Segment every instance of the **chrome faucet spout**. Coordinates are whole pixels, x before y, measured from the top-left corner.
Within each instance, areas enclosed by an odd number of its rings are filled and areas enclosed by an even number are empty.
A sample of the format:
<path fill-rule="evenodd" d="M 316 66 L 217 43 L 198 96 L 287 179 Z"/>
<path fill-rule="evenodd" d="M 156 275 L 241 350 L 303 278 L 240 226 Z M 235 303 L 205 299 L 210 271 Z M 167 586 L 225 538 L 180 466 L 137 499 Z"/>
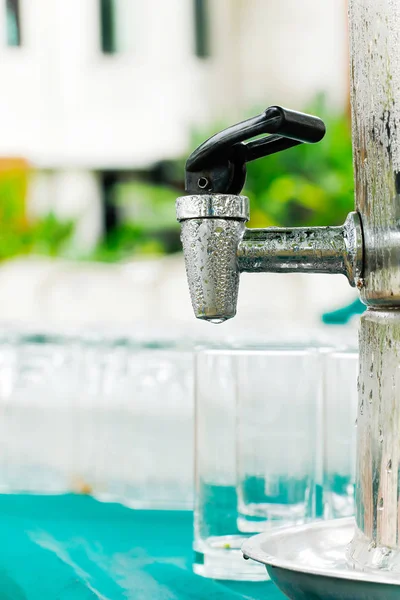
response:
<path fill-rule="evenodd" d="M 351 212 L 343 226 L 312 227 L 306 228 L 282 228 L 246 229 L 244 236 L 238 247 L 238 259 L 240 272 L 322 273 L 343 274 L 348 278 L 350 285 L 356 286 L 362 272 L 362 232 L 360 218 L 356 212 Z"/>
<path fill-rule="evenodd" d="M 249 217 L 248 199 L 242 196 L 224 195 L 196 195 L 177 198 L 177 217 L 181 224 L 181 238 L 184 252 L 186 269 L 193 310 L 197 318 L 216 323 L 220 323 L 235 316 L 239 284 L 239 272 L 237 256 L 237 249 L 245 231 L 245 224 Z"/>

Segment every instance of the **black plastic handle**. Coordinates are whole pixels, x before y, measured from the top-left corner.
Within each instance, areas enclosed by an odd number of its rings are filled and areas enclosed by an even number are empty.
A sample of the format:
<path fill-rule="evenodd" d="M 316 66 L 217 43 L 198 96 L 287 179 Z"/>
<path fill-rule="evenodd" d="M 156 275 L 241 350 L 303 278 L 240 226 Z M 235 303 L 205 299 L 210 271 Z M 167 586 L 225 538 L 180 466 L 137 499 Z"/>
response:
<path fill-rule="evenodd" d="M 239 194 L 244 185 L 246 176 L 246 163 L 271 154 L 282 151 L 303 143 L 317 143 L 325 136 L 325 124 L 317 117 L 276 106 L 272 106 L 259 115 L 232 126 L 214 135 L 198 147 L 189 157 L 186 164 L 185 190 L 191 194 L 204 194 L 208 193 Z M 259 139 L 252 139 L 262 134 L 271 134 Z"/>
<path fill-rule="evenodd" d="M 246 149 L 241 149 L 242 158 L 246 162 L 281 151 L 302 143 L 317 143 L 324 137 L 326 129 L 322 120 L 316 117 L 277 106 L 272 106 L 259 115 L 232 126 L 214 135 L 198 147 L 189 157 L 186 164 L 186 171 L 198 171 L 209 168 L 229 158 L 235 154 L 235 146 L 240 143 L 262 134 L 278 134 L 244 144 Z"/>

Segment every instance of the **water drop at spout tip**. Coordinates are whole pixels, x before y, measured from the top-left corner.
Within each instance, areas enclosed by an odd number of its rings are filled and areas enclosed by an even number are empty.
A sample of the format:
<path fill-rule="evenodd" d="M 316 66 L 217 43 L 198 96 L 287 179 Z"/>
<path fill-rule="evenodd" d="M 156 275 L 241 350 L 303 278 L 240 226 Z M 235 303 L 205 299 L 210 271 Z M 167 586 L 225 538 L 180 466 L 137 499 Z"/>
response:
<path fill-rule="evenodd" d="M 212 324 L 219 324 L 223 323 L 231 318 L 231 316 L 218 315 L 218 314 L 214 316 L 206 316 L 203 311 L 200 315 L 195 314 L 197 315 L 195 316 L 200 320 L 202 320 L 208 322 Z"/>

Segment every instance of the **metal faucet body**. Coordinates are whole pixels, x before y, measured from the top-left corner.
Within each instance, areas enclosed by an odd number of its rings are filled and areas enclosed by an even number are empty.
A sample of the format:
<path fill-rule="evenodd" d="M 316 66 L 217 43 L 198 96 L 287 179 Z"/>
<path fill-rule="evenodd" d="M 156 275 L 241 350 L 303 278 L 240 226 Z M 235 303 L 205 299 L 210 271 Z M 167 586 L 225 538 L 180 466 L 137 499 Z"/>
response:
<path fill-rule="evenodd" d="M 357 212 L 350 213 L 344 225 L 331 227 L 283 228 L 248 229 L 245 224 L 249 219 L 249 200 L 243 196 L 217 194 L 185 196 L 177 199 L 177 217 L 182 227 L 182 237 L 189 286 L 195 317 L 214 322 L 222 322 L 235 316 L 240 272 L 262 273 L 267 272 L 328 273 L 345 275 L 352 286 L 359 284 L 362 272 L 363 250 L 361 223 Z"/>
<path fill-rule="evenodd" d="M 349 0 L 349 9 L 354 170 L 355 174 L 355 210 L 341 227 L 246 230 L 249 213 L 248 200 L 239 194 L 244 184 L 246 162 L 301 143 L 314 143 L 323 137 L 324 130 L 318 119 L 273 107 L 260 116 L 214 136 L 193 153 L 187 164 L 187 195 L 177 200 L 177 216 L 182 225 L 182 238 L 189 284 L 195 316 L 218 323 L 235 316 L 240 272 L 317 272 L 345 274 L 351 285 L 356 285 L 368 309 L 361 319 L 359 343 L 360 354 L 358 386 L 359 400 L 357 424 L 356 533 L 348 551 L 348 560 L 354 564 L 367 569 L 389 569 L 400 574 L 400 126 L 400 3 L 393 0 Z M 243 140 L 266 132 L 272 134 L 269 138 L 243 144 Z"/>

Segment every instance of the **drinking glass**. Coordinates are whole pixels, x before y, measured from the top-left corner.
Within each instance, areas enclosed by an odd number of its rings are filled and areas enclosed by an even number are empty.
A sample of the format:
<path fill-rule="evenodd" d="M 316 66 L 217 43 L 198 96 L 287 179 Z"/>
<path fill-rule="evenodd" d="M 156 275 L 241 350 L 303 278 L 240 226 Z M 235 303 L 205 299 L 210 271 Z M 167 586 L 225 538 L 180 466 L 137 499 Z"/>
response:
<path fill-rule="evenodd" d="M 194 569 L 196 573 L 213 578 L 253 580 L 267 579 L 266 571 L 255 563 L 243 561 L 240 549 L 245 537 L 273 526 L 303 522 L 315 516 L 315 495 L 317 432 L 319 426 L 318 351 L 305 348 L 259 348 L 255 349 L 209 350 L 198 352 L 195 361 L 195 478 Z"/>
<path fill-rule="evenodd" d="M 358 365 L 358 352 L 350 349 L 345 351 L 332 351 L 324 356 L 324 451 L 323 488 L 324 516 L 328 518 L 336 518 L 352 516 L 355 510 L 354 501 L 356 458 L 356 425 L 358 401 L 357 385 Z"/>
<path fill-rule="evenodd" d="M 81 457 L 81 477 L 88 482 L 98 498 L 118 501 L 137 509 L 192 509 L 193 503 L 193 350 L 183 344 L 164 341 L 158 342 L 138 342 L 131 338 L 107 341 L 100 339 L 98 343 L 86 340 L 83 346 L 82 365 L 85 376 L 85 387 L 81 397 L 82 404 L 87 410 L 82 409 L 80 415 Z"/>
<path fill-rule="evenodd" d="M 78 388 L 78 363 L 76 356 L 78 341 L 72 336 L 28 332 L 24 333 L 9 331 L 2 338 L 0 344 L 0 408 L 2 415 L 0 428 L 1 440 L 0 467 L 0 492 L 15 492 L 46 493 L 69 492 L 71 487 L 71 474 L 76 468 L 78 459 L 75 441 L 75 411 Z"/>
<path fill-rule="evenodd" d="M 2 416 L 0 424 L 0 493 L 89 493 L 103 500 L 117 501 L 138 509 L 166 509 L 193 510 L 193 348 L 191 342 L 139 336 L 133 334 L 121 336 L 111 332 L 88 330 L 75 334 L 36 330 L 22 331 L 11 329 L 0 332 L 0 409 Z"/>
<path fill-rule="evenodd" d="M 257 532 L 277 525 L 302 523 L 315 517 L 317 448 L 318 417 L 320 413 L 318 407 L 320 398 L 318 392 L 319 356 L 316 350 L 304 348 L 247 351 L 236 356 L 237 390 L 237 424 L 236 429 L 237 457 L 238 523 L 240 531 Z"/>

